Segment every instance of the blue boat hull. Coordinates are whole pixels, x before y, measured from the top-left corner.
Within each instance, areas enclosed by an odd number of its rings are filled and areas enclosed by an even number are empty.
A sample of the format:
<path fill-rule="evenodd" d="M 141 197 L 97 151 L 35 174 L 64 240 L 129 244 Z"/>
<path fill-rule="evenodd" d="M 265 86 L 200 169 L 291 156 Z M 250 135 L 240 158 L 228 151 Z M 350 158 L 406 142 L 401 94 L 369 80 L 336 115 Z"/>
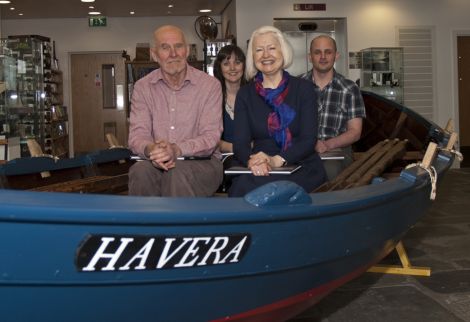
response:
<path fill-rule="evenodd" d="M 307 194 L 293 184 L 278 182 L 263 187 L 244 198 L 164 198 L 92 195 L 5 190 L 0 191 L 0 321 L 179 321 L 284 321 L 310 306 L 334 289 L 362 273 L 389 253 L 403 236 L 421 217 L 430 205 L 430 179 L 425 171 L 416 167 L 404 171 L 396 178 L 353 189 L 321 193 Z M 454 157 L 446 152 L 440 152 L 432 164 L 441 176 L 451 166 Z M 439 144 L 444 145 L 446 137 L 441 132 Z"/>

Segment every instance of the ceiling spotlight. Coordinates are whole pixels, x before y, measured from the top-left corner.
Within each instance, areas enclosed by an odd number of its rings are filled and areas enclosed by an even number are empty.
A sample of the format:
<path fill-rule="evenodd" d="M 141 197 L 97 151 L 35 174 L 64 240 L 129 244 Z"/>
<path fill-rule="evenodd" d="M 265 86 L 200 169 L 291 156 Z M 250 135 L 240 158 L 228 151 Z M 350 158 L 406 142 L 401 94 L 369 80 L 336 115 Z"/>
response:
<path fill-rule="evenodd" d="M 23 13 L 20 13 L 17 15 L 22 16 L 23 16 Z"/>
<path fill-rule="evenodd" d="M 8 8 L 11 10 L 15 10 L 15 8 L 13 7 Z"/>
<path fill-rule="evenodd" d="M 136 13 L 134 11 L 130 11 L 130 14 L 133 15 Z"/>
<path fill-rule="evenodd" d="M 6 0 L 0 0 L 0 4 L 10 4 L 11 2 L 12 1 Z"/>
<path fill-rule="evenodd" d="M 88 3 L 95 2 L 95 0 L 81 0 L 81 2 Z"/>
<path fill-rule="evenodd" d="M 90 9 L 94 9 L 96 7 L 92 6 L 87 7 Z"/>
<path fill-rule="evenodd" d="M 90 15 L 99 15 L 102 13 L 98 11 L 92 11 L 87 13 Z"/>
<path fill-rule="evenodd" d="M 168 7 L 169 8 L 173 8 L 175 6 L 173 4 L 169 4 Z"/>
<path fill-rule="evenodd" d="M 212 11 L 211 9 L 200 9 L 199 12 L 204 13 L 208 13 Z"/>

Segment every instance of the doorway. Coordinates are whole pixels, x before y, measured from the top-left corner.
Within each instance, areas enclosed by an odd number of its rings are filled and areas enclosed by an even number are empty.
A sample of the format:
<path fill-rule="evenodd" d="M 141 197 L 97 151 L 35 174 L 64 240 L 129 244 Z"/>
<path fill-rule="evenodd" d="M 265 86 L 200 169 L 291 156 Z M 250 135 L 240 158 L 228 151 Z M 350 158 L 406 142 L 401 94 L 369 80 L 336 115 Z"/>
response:
<path fill-rule="evenodd" d="M 460 166 L 463 167 L 470 167 L 470 36 L 457 36 L 458 75 L 459 115 L 459 131 L 460 149 L 464 157 L 464 159 Z"/>
<path fill-rule="evenodd" d="M 73 124 L 73 150 L 75 156 L 102 149 L 108 148 L 106 134 L 111 133 L 117 138 L 119 143 L 125 145 L 127 144 L 128 131 L 126 114 L 124 106 L 125 61 L 121 53 L 83 53 L 71 54 L 70 58 L 71 74 L 71 89 Z"/>
<path fill-rule="evenodd" d="M 334 38 L 337 45 L 337 49 L 340 54 L 338 59 L 335 63 L 335 69 L 342 75 L 348 76 L 348 70 L 347 59 L 348 55 L 346 34 L 347 36 L 346 18 L 314 18 L 310 19 L 296 18 L 274 18 L 273 25 L 283 32 L 284 35 L 294 49 L 293 64 L 286 70 L 293 75 L 298 76 L 310 70 L 312 65 L 308 58 L 310 50 L 310 42 L 317 36 L 323 34 L 327 34 Z"/>

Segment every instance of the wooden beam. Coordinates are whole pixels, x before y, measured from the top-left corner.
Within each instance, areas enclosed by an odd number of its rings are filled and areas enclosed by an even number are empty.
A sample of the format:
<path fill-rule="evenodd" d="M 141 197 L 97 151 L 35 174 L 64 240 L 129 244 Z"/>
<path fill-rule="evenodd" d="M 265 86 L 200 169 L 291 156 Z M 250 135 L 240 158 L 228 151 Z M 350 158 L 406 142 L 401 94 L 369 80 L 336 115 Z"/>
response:
<path fill-rule="evenodd" d="M 403 275 L 426 276 L 431 276 L 431 269 L 428 267 L 422 267 L 412 266 L 410 262 L 407 254 L 403 244 L 400 240 L 395 248 L 398 254 L 402 266 L 396 265 L 375 265 L 368 269 L 368 272 Z"/>
<path fill-rule="evenodd" d="M 455 128 L 454 130 L 454 124 L 453 119 L 449 119 L 445 127 L 445 130 L 450 133 L 454 132 Z"/>
<path fill-rule="evenodd" d="M 42 149 L 38 143 L 35 139 L 28 139 L 27 141 L 27 145 L 31 156 L 34 157 L 39 157 L 44 155 Z M 41 177 L 44 178 L 50 177 L 51 175 L 49 171 L 44 171 L 40 173 Z"/>
<path fill-rule="evenodd" d="M 454 147 L 456 143 L 458 138 L 458 134 L 456 132 L 452 132 L 451 136 L 450 136 L 446 146 L 447 151 L 448 150 L 452 150 Z"/>
<path fill-rule="evenodd" d="M 421 164 L 423 168 L 428 169 L 431 165 L 437 153 L 437 144 L 433 142 L 430 142 L 427 149 L 422 161 Z"/>

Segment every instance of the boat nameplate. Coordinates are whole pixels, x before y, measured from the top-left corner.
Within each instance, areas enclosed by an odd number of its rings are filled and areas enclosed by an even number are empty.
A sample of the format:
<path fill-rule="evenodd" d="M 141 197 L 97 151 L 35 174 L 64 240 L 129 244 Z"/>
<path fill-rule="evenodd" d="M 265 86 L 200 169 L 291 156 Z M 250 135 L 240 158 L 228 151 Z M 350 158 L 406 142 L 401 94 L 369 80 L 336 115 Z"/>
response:
<path fill-rule="evenodd" d="M 89 235 L 78 248 L 76 259 L 76 266 L 79 271 L 86 272 L 109 271 L 126 271 L 151 270 L 205 266 L 227 264 L 232 264 L 240 262 L 250 246 L 251 238 L 250 234 L 218 234 L 219 235 L 183 236 L 111 235 Z"/>

